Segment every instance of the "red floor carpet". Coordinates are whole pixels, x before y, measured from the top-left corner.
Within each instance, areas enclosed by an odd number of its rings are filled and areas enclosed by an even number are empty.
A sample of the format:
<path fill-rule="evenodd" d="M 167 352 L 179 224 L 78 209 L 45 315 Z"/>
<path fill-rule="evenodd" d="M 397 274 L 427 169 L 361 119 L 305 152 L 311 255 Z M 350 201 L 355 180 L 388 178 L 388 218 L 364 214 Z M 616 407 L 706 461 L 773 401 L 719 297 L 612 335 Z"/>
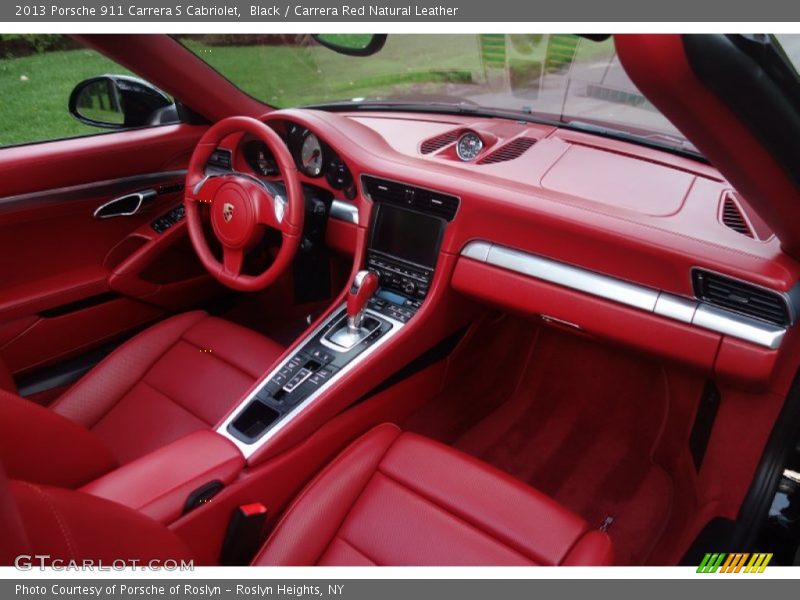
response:
<path fill-rule="evenodd" d="M 651 460 L 670 406 L 663 372 L 656 364 L 629 353 L 546 328 L 512 317 L 501 317 L 475 328 L 453 357 L 444 391 L 406 422 L 405 428 L 439 439 L 500 468 L 560 501 L 598 528 L 607 517 L 614 519 L 608 530 L 614 542 L 618 564 L 642 564 L 661 535 L 672 504 L 673 480 Z"/>

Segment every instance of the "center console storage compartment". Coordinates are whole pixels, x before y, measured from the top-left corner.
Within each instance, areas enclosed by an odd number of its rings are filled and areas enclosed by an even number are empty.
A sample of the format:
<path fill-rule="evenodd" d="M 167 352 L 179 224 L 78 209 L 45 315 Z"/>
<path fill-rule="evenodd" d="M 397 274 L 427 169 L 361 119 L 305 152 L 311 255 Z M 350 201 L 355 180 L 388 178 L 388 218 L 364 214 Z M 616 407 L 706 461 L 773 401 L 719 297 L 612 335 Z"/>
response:
<path fill-rule="evenodd" d="M 231 483 L 241 471 L 245 463 L 243 455 L 231 441 L 213 431 L 202 430 L 193 433 L 117 469 L 82 487 L 81 491 L 96 496 L 105 498 L 132 508 L 164 524 L 172 523 L 186 511 L 208 500 L 225 485 Z"/>

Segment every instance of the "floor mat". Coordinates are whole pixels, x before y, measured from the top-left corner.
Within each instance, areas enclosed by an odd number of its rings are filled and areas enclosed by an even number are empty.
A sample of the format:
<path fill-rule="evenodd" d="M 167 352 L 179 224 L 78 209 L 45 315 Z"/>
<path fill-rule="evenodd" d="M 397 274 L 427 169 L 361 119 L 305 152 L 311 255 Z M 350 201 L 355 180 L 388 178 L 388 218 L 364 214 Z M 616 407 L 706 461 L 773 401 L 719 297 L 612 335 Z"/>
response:
<path fill-rule="evenodd" d="M 444 391 L 405 424 L 406 428 L 441 440 L 494 465 L 546 493 L 585 518 L 592 527 L 599 527 L 606 517 L 614 518 L 609 528 L 619 564 L 642 564 L 661 534 L 671 506 L 672 479 L 651 459 L 668 411 L 668 395 L 664 377 L 659 365 L 622 351 L 511 317 L 501 317 L 474 330 L 472 337 L 453 360 Z"/>

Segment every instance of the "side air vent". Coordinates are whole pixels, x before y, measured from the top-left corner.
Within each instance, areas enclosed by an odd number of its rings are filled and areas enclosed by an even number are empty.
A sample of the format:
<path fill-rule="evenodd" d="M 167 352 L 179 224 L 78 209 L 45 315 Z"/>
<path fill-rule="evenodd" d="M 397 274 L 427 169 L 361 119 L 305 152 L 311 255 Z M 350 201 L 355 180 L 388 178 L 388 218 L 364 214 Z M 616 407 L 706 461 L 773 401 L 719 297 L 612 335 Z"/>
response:
<path fill-rule="evenodd" d="M 458 137 L 458 130 L 452 130 L 429 139 L 423 142 L 420 147 L 420 152 L 423 154 L 429 154 L 437 151 L 455 142 Z"/>
<path fill-rule="evenodd" d="M 720 218 L 724 225 L 740 234 L 745 235 L 751 238 L 755 238 L 754 232 L 748 222 L 740 205 L 733 195 L 729 193 L 724 196 Z"/>
<path fill-rule="evenodd" d="M 512 160 L 518 158 L 537 142 L 536 138 L 526 137 L 521 137 L 515 139 L 494 151 L 479 161 L 478 164 L 492 164 Z"/>
<path fill-rule="evenodd" d="M 368 176 L 363 176 L 362 181 L 364 189 L 369 197 L 374 202 L 383 202 L 405 207 L 442 218 L 450 222 L 454 218 L 460 202 L 457 197 L 434 191 L 409 185 Z"/>
<path fill-rule="evenodd" d="M 225 170 L 230 170 L 232 166 L 232 154 L 230 150 L 220 149 L 215 149 L 212 153 L 207 163 L 207 166 L 214 167 Z"/>
<path fill-rule="evenodd" d="M 781 326 L 787 326 L 792 322 L 786 298 L 780 293 L 711 272 L 695 269 L 692 274 L 694 290 L 696 297 L 704 302 Z"/>

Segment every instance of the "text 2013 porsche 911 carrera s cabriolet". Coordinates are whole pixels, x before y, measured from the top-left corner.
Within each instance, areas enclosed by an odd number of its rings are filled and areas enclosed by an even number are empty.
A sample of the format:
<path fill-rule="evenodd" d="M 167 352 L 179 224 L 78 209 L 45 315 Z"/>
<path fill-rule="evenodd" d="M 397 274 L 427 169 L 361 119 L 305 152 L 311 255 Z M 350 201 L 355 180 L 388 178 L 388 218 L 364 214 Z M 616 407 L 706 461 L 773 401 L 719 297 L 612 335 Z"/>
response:
<path fill-rule="evenodd" d="M 0 565 L 42 555 L 45 562 L 190 560 L 211 565 L 697 565 L 706 552 L 769 552 L 771 564 L 796 564 L 800 532 L 798 507 L 800 419 L 800 78 L 800 37 L 756 35 L 220 35 L 47 35 L 28 46 L 24 35 L 0 40 L 0 357 Z"/>

